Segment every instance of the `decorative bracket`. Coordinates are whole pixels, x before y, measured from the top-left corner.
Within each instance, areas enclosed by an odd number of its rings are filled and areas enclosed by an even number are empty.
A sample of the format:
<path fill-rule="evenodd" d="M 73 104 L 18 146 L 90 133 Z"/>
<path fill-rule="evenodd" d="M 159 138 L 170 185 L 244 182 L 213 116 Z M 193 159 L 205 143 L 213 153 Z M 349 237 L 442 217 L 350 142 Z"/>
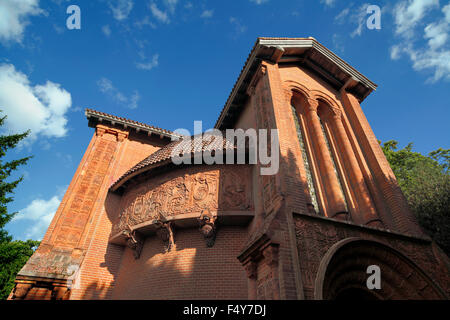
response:
<path fill-rule="evenodd" d="M 156 221 L 156 226 L 157 224 L 158 228 L 156 232 L 159 237 L 164 243 L 166 252 L 170 252 L 173 247 L 174 249 L 175 245 L 173 227 L 172 222 L 162 222 L 161 220 L 157 220 L 159 221 Z"/>
<path fill-rule="evenodd" d="M 127 246 L 134 251 L 134 257 L 135 259 L 139 259 L 143 246 L 144 242 L 142 238 L 136 231 L 132 231 L 130 227 L 127 228 L 129 229 L 122 231 L 125 236 L 127 240 Z"/>
<path fill-rule="evenodd" d="M 198 219 L 200 227 L 200 231 L 203 235 L 205 239 L 207 247 L 213 247 L 215 242 L 217 231 L 217 215 L 214 215 L 209 212 L 209 210 L 203 210 L 199 218 Z"/>
<path fill-rule="evenodd" d="M 61 286 L 54 286 L 51 292 L 51 299 L 54 300 L 67 300 L 69 295 L 70 295 L 70 291 L 67 287 Z"/>
<path fill-rule="evenodd" d="M 30 290 L 35 286 L 35 282 L 19 282 L 15 284 L 15 285 L 12 296 L 12 300 L 25 300 L 26 297 Z"/>

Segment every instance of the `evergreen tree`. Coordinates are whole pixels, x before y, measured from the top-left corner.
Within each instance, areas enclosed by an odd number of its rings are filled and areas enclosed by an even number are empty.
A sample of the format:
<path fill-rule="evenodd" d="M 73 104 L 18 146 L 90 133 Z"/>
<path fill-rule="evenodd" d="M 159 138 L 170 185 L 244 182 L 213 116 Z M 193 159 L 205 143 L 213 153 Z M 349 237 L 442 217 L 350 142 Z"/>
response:
<path fill-rule="evenodd" d="M 0 299 L 6 299 L 13 288 L 15 277 L 39 244 L 39 242 L 30 240 L 26 241 L 13 241 L 12 238 L 5 229 L 5 225 L 13 218 L 16 213 L 12 213 L 8 212 L 7 205 L 14 200 L 12 196 L 16 187 L 23 180 L 23 176 L 13 181 L 7 181 L 15 170 L 20 166 L 26 164 L 31 157 L 27 157 L 16 160 L 4 161 L 7 151 L 15 148 L 19 142 L 28 136 L 29 131 L 19 134 L 10 134 L 0 135 Z M 0 119 L 0 130 L 5 123 L 6 115 Z"/>

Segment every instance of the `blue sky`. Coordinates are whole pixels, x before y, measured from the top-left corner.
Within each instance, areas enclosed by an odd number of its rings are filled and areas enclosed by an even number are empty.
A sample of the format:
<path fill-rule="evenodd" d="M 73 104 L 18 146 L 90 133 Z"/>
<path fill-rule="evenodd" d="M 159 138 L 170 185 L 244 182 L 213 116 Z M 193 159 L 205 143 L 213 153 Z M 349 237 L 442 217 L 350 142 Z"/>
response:
<path fill-rule="evenodd" d="M 26 178 L 16 190 L 10 210 L 20 212 L 7 228 L 16 239 L 41 239 L 80 161 L 93 133 L 87 125 L 83 110 L 87 107 L 168 129 L 186 128 L 193 131 L 193 120 L 202 120 L 204 130 L 213 126 L 257 37 L 313 37 L 333 51 L 378 85 L 378 90 L 370 95 L 362 105 L 376 135 L 382 141 L 397 139 L 402 147 L 414 141 L 415 150 L 425 154 L 440 147 L 449 148 L 450 38 L 450 1 L 428 0 L 371 1 L 317 0 L 276 1 L 272 0 L 209 1 L 161 0 L 0 0 L 0 107 L 9 117 L 3 132 L 18 132 L 31 128 L 32 134 L 19 149 L 10 153 L 9 158 L 35 155 L 28 165 L 19 171 Z M 81 30 L 70 30 L 66 28 L 67 7 L 73 4 L 81 8 Z M 366 25 L 368 4 L 381 7 L 381 30 L 369 30 Z"/>

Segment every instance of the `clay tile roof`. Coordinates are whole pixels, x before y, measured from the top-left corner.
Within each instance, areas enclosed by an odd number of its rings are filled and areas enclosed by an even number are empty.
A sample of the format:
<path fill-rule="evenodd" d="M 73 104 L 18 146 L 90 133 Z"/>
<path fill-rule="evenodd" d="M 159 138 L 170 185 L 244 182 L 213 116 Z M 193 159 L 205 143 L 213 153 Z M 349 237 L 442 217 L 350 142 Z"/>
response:
<path fill-rule="evenodd" d="M 181 137 L 181 136 L 171 131 L 163 129 L 143 123 L 136 121 L 112 115 L 95 110 L 86 108 L 85 110 L 85 114 L 88 119 L 95 118 L 101 121 L 108 121 L 114 123 L 123 125 L 125 127 L 130 127 L 138 130 L 146 131 L 152 133 L 161 135 L 170 138 L 174 137 L 175 138 Z"/>
<path fill-rule="evenodd" d="M 173 141 L 167 145 L 153 153 L 130 169 L 125 173 L 110 186 L 111 191 L 115 191 L 127 181 L 133 177 L 151 169 L 167 164 L 172 157 L 172 151 L 176 148 L 180 151 L 180 155 L 192 157 L 195 154 L 207 151 L 220 150 L 235 149 L 235 144 L 224 137 L 224 135 L 220 136 L 215 136 L 209 133 L 203 133 L 203 139 L 200 139 L 202 135 L 198 135 L 175 141 Z"/>

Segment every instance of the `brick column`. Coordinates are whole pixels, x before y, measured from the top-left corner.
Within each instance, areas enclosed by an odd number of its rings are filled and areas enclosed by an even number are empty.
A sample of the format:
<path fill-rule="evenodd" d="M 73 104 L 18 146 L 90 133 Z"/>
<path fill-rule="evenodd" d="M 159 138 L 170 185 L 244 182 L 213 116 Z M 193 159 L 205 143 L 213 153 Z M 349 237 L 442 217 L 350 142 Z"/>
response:
<path fill-rule="evenodd" d="M 248 299 L 251 300 L 256 300 L 257 298 L 257 267 L 256 262 L 252 261 L 254 260 L 249 260 L 244 266 L 248 279 Z"/>
<path fill-rule="evenodd" d="M 271 244 L 266 248 L 264 249 L 263 254 L 265 263 L 269 266 L 271 270 L 272 292 L 274 300 L 280 300 L 280 294 L 279 271 L 279 244 Z"/>
<path fill-rule="evenodd" d="M 311 140 L 315 155 L 316 162 L 319 170 L 321 179 L 323 186 L 321 186 L 326 196 L 326 202 L 328 205 L 326 210 L 329 217 L 338 217 L 342 218 L 341 214 L 347 212 L 344 199 L 340 187 L 338 179 L 335 172 L 331 156 L 327 146 L 326 141 L 321 126 L 319 117 L 317 113 L 318 105 L 318 100 L 308 99 L 308 110 L 307 115 L 308 127 L 312 129 Z"/>
<path fill-rule="evenodd" d="M 363 175 L 353 151 L 342 122 L 342 114 L 340 110 L 334 109 L 332 114 L 329 118 L 334 129 L 335 136 L 338 142 L 346 171 L 347 177 L 349 180 L 355 196 L 359 211 L 353 218 L 354 222 L 367 225 L 379 227 L 383 226 L 374 206 L 368 189 L 365 183 Z"/>
<path fill-rule="evenodd" d="M 345 112 L 354 131 L 365 157 L 376 184 L 392 216 L 383 218 L 391 220 L 389 221 L 384 221 L 384 225 L 392 226 L 395 231 L 422 236 L 423 234 L 413 214 L 410 210 L 391 168 L 368 122 L 356 97 L 342 89 L 341 96 Z"/>

